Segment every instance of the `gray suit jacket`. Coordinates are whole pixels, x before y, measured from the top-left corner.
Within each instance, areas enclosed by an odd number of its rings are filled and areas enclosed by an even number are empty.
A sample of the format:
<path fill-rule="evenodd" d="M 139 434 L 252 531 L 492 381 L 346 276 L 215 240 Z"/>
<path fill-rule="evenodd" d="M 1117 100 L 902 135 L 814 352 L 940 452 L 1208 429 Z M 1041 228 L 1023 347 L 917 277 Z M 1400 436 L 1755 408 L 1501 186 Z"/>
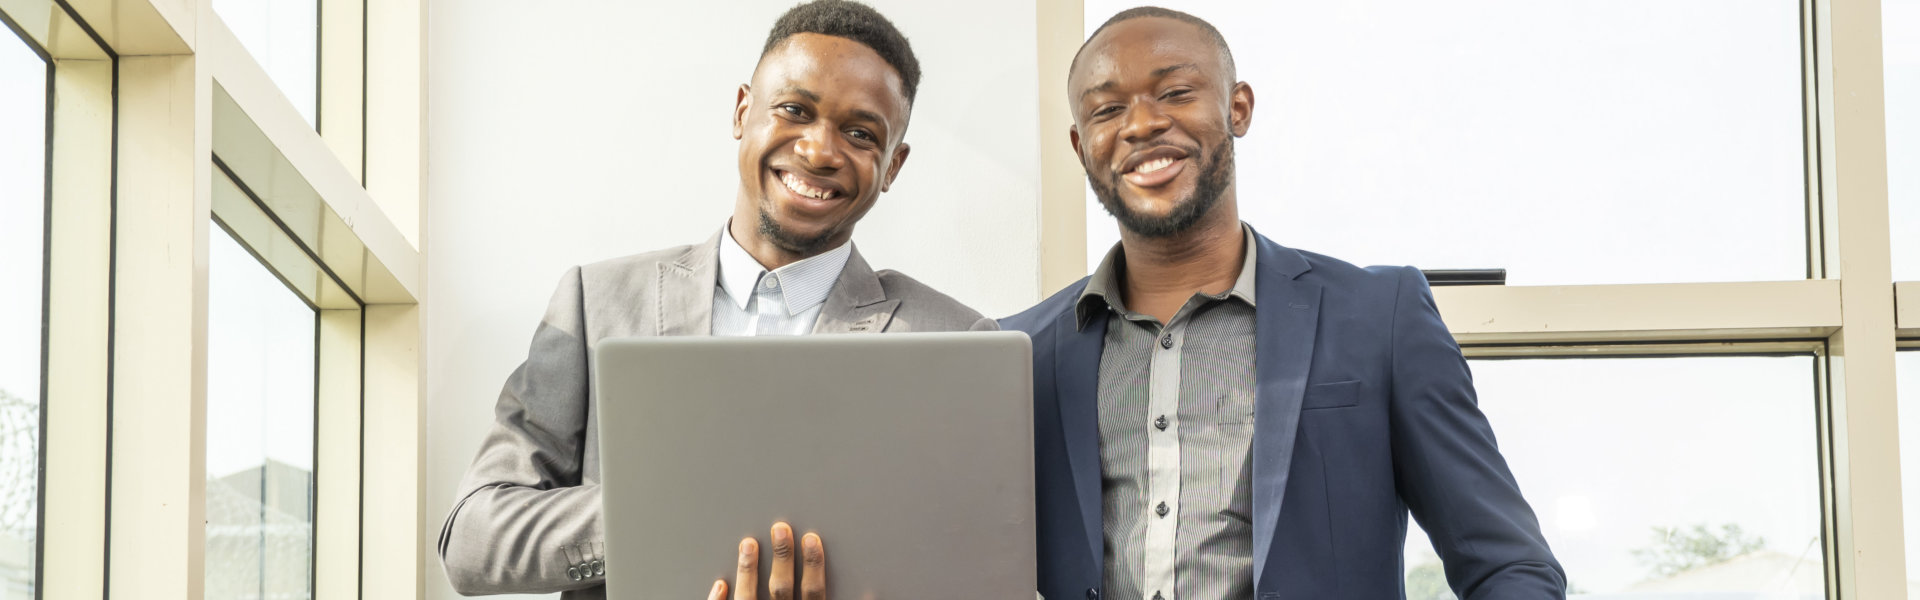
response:
<path fill-rule="evenodd" d="M 706 242 L 571 268 L 562 280 L 534 336 L 527 360 L 509 377 L 496 406 L 496 422 L 461 483 L 439 539 L 438 552 L 453 587 L 463 594 L 568 592 L 562 597 L 574 600 L 603 599 L 605 566 L 600 498 L 597 411 L 590 383 L 592 350 L 601 339 L 641 336 L 709 335 L 718 266 L 718 234 Z M 985 330 L 997 328 L 994 321 L 897 271 L 873 271 L 855 248 L 827 298 L 812 332 L 831 333 Z M 718 560 L 730 560 L 727 548 L 712 548 Z"/>

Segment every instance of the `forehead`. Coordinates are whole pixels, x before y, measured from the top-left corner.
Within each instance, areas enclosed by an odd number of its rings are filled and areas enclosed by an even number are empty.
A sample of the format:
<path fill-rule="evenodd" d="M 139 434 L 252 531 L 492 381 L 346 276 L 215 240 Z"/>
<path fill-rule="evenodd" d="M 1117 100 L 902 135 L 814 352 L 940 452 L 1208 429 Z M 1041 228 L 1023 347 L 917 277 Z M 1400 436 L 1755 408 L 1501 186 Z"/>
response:
<path fill-rule="evenodd" d="M 1113 24 L 1088 41 L 1074 66 L 1070 79 L 1075 93 L 1084 87 L 1111 80 L 1121 80 L 1141 77 L 1163 67 L 1180 64 L 1193 64 L 1204 74 L 1217 75 L 1222 69 L 1220 49 L 1210 35 L 1197 25 L 1163 17 L 1140 17 Z"/>
<path fill-rule="evenodd" d="M 776 91 L 791 86 L 804 88 L 820 96 L 822 102 L 846 102 L 901 110 L 907 105 L 900 76 L 878 53 L 862 43 L 844 38 L 811 33 L 800 33 L 789 37 L 763 56 L 755 70 L 752 84 L 755 90 Z"/>

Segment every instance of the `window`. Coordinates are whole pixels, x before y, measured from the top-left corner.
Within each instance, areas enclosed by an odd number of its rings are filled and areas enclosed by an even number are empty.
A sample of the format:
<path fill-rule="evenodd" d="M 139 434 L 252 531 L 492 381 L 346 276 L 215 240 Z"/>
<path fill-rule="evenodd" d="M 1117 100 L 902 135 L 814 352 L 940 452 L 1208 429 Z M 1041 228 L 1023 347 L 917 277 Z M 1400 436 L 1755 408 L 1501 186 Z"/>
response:
<path fill-rule="evenodd" d="M 318 47 L 319 15 L 318 0 L 214 0 L 213 8 L 241 42 L 310 124 L 318 124 Z"/>
<path fill-rule="evenodd" d="M 1473 360 L 1472 365 L 1481 407 L 1494 426 L 1501 449 L 1568 576 L 1572 598 L 1817 598 L 1825 596 L 1813 357 L 1708 357 L 1680 358 Z M 1408 599 L 1452 598 L 1428 538 L 1415 529 L 1407 543 Z"/>
<path fill-rule="evenodd" d="M 1920 36 L 1913 33 L 1920 30 L 1920 0 L 1881 0 L 1887 140 L 1886 144 L 1893 275 L 1894 281 L 1920 281 L 1920 170 L 1913 167 L 1920 164 Z"/>
<path fill-rule="evenodd" d="M 1278 242 L 1360 264 L 1411 264 L 1424 268 L 1506 268 L 1514 285 L 1803 280 L 1808 269 L 1799 4 L 1716 0 L 1676 3 L 1569 3 L 1492 0 L 1462 5 L 1405 0 L 1279 4 L 1190 0 L 1165 3 L 1218 25 L 1234 50 L 1239 79 L 1251 83 L 1257 102 L 1250 134 L 1236 142 L 1240 217 Z M 1117 239 L 1116 226 L 1089 194 L 1087 226 L 1089 271 Z M 1134 2 L 1087 1 L 1086 32 Z"/>
<path fill-rule="evenodd" d="M 308 598 L 313 588 L 314 469 L 316 312 L 223 230 L 210 232 L 206 434 L 206 598 Z"/>
<path fill-rule="evenodd" d="M 0 599 L 34 598 L 36 561 L 39 482 L 40 416 L 42 392 L 44 250 L 48 64 L 29 46 L 10 31 L 0 30 L 0 282 L 7 282 L 0 294 Z"/>

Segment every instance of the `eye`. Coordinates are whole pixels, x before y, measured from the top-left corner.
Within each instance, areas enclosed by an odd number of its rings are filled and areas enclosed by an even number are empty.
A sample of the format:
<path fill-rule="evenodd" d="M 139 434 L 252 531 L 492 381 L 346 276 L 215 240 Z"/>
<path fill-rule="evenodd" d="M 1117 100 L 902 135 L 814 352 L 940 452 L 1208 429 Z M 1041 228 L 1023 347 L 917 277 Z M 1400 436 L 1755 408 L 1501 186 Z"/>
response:
<path fill-rule="evenodd" d="M 862 129 L 854 129 L 847 132 L 848 135 L 858 140 L 866 142 L 874 142 L 877 138 L 872 133 Z"/>
<path fill-rule="evenodd" d="M 1116 113 L 1122 109 L 1116 105 L 1108 105 L 1103 107 L 1096 109 L 1091 116 L 1096 117 L 1100 117 L 1110 115 Z"/>
<path fill-rule="evenodd" d="M 791 117 L 798 118 L 805 118 L 806 114 L 804 108 L 796 104 L 780 104 L 776 108 Z"/>
<path fill-rule="evenodd" d="M 1165 100 L 1170 100 L 1188 96 L 1192 90 L 1187 88 L 1175 88 L 1177 89 L 1170 90 L 1163 94 L 1162 99 Z"/>

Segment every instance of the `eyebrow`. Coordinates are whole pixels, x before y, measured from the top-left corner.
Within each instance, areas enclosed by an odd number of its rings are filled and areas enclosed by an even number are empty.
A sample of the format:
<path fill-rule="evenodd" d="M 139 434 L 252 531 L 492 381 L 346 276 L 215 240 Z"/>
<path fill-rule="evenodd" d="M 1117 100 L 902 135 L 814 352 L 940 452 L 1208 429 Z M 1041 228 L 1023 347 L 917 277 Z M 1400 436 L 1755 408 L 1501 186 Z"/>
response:
<path fill-rule="evenodd" d="M 1151 77 L 1158 79 L 1178 71 L 1187 70 L 1197 71 L 1198 67 L 1193 63 L 1183 63 L 1167 66 L 1156 69 L 1151 73 Z M 1117 82 L 1112 79 L 1095 86 L 1091 87 L 1083 91 L 1080 97 L 1083 101 L 1088 95 L 1109 90 L 1117 86 Z"/>
<path fill-rule="evenodd" d="M 774 95 L 783 95 L 789 93 L 793 93 L 801 96 L 812 102 L 820 102 L 820 96 L 816 93 L 810 90 L 796 86 L 789 85 L 776 91 Z"/>
<path fill-rule="evenodd" d="M 887 120 L 877 113 L 866 110 L 856 109 L 851 111 L 854 116 L 859 120 L 865 120 L 882 126 L 883 128 L 889 124 Z"/>

